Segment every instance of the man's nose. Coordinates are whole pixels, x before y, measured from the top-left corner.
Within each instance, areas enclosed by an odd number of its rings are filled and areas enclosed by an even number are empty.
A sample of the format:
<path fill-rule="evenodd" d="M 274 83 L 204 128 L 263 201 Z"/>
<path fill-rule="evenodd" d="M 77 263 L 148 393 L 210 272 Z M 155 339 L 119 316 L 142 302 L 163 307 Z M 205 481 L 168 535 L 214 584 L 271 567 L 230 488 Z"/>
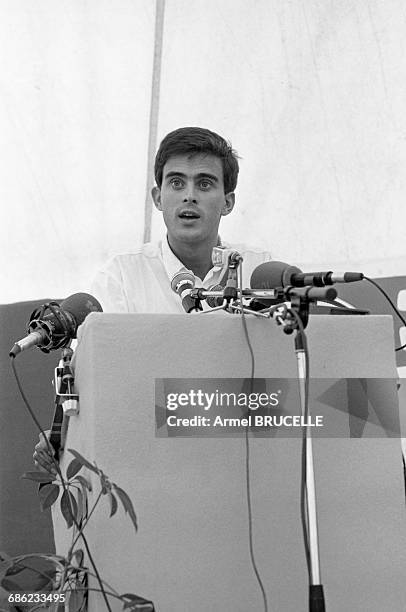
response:
<path fill-rule="evenodd" d="M 189 183 L 184 194 L 183 203 L 188 203 L 197 204 L 197 195 L 195 190 L 195 186 Z"/>

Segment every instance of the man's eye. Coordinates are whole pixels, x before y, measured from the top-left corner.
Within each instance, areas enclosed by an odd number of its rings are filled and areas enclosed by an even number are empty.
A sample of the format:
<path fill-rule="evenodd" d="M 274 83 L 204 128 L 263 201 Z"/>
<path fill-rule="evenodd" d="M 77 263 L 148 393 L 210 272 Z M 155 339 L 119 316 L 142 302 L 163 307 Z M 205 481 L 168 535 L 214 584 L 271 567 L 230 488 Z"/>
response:
<path fill-rule="evenodd" d="M 170 182 L 173 188 L 178 189 L 182 187 L 183 186 L 183 182 L 181 179 L 177 178 L 173 178 Z"/>
<path fill-rule="evenodd" d="M 201 181 L 200 182 L 200 187 L 205 190 L 210 188 L 212 184 L 213 183 L 209 180 L 205 179 Z"/>

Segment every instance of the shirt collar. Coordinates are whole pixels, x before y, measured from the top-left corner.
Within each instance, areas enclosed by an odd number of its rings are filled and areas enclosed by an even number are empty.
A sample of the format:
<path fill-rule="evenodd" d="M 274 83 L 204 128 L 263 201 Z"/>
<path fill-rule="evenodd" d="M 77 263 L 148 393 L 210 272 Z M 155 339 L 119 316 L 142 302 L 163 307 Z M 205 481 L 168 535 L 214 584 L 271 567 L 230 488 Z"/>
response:
<path fill-rule="evenodd" d="M 172 279 L 174 275 L 178 272 L 182 270 L 187 270 L 183 263 L 178 259 L 171 249 L 168 242 L 167 236 L 166 235 L 161 244 L 162 257 L 165 269 L 168 275 L 169 279 Z"/>
<path fill-rule="evenodd" d="M 184 264 L 179 260 L 170 247 L 168 241 L 167 236 L 165 236 L 161 243 L 162 260 L 169 279 L 172 279 L 177 272 L 184 270 L 188 270 Z M 215 266 L 209 270 L 205 278 L 203 281 L 198 277 L 194 275 L 198 286 L 210 284 L 212 285 L 216 283 L 220 273 L 221 267 Z M 219 245 L 224 245 L 219 236 Z"/>

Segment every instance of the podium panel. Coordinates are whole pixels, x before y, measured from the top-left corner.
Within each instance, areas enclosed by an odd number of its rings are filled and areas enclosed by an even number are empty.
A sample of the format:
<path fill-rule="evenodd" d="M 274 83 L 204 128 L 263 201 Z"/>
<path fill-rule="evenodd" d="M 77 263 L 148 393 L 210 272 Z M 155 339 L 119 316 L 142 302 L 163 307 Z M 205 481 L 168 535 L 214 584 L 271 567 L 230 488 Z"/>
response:
<path fill-rule="evenodd" d="M 80 415 L 70 418 L 65 448 L 74 448 L 105 471 L 112 480 L 127 491 L 133 501 L 139 525 L 137 533 L 122 509 L 110 520 L 108 504 L 103 502 L 93 516 L 85 533 L 100 573 L 119 593 L 132 592 L 153 601 L 157 612 L 262 611 L 262 598 L 250 558 L 246 450 L 246 438 L 156 437 L 154 390 L 156 378 L 250 378 L 251 359 L 240 316 L 208 315 L 113 315 L 92 313 L 81 327 L 75 365 L 76 386 L 80 396 Z M 400 441 L 396 438 L 346 439 L 323 438 L 313 440 L 318 512 L 321 570 L 328 612 L 352 610 L 359 612 L 400 612 L 406 609 L 406 517 Z M 301 439 L 254 438 L 249 439 L 249 466 L 254 556 L 267 595 L 269 610 L 296 612 L 307 609 L 308 583 L 300 516 Z M 388 316 L 311 317 L 307 332 L 313 378 L 396 378 L 392 319 Z M 297 374 L 293 339 L 272 321 L 248 317 L 247 326 L 255 357 L 255 377 L 295 378 Z M 57 553 L 66 553 L 72 538 L 58 512 L 53 510 Z M 90 594 L 90 611 L 104 609 L 99 596 Z M 72 457 L 65 449 L 61 466 L 65 467 Z M 111 599 L 113 611 L 120 609 Z"/>

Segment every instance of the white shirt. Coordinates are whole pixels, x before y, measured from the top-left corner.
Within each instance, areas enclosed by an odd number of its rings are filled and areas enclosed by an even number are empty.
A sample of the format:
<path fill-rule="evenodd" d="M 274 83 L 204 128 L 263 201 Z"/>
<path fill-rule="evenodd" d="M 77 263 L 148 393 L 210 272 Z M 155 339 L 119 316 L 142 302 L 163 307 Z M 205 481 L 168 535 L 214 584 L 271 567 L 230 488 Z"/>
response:
<path fill-rule="evenodd" d="M 100 302 L 104 312 L 125 313 L 184 313 L 180 298 L 171 288 L 171 280 L 176 273 L 187 269 L 171 250 L 166 238 L 156 243 L 147 243 L 135 252 L 116 255 L 100 270 L 93 281 L 91 292 Z M 265 261 L 270 260 L 270 253 L 258 249 L 248 248 L 243 245 L 230 245 L 222 242 L 222 246 L 238 251 L 243 257 L 242 267 L 243 281 L 243 288 L 248 287 L 251 274 L 256 267 Z M 195 286 L 207 288 L 218 283 L 222 267 L 213 267 L 203 280 L 195 276 Z"/>

